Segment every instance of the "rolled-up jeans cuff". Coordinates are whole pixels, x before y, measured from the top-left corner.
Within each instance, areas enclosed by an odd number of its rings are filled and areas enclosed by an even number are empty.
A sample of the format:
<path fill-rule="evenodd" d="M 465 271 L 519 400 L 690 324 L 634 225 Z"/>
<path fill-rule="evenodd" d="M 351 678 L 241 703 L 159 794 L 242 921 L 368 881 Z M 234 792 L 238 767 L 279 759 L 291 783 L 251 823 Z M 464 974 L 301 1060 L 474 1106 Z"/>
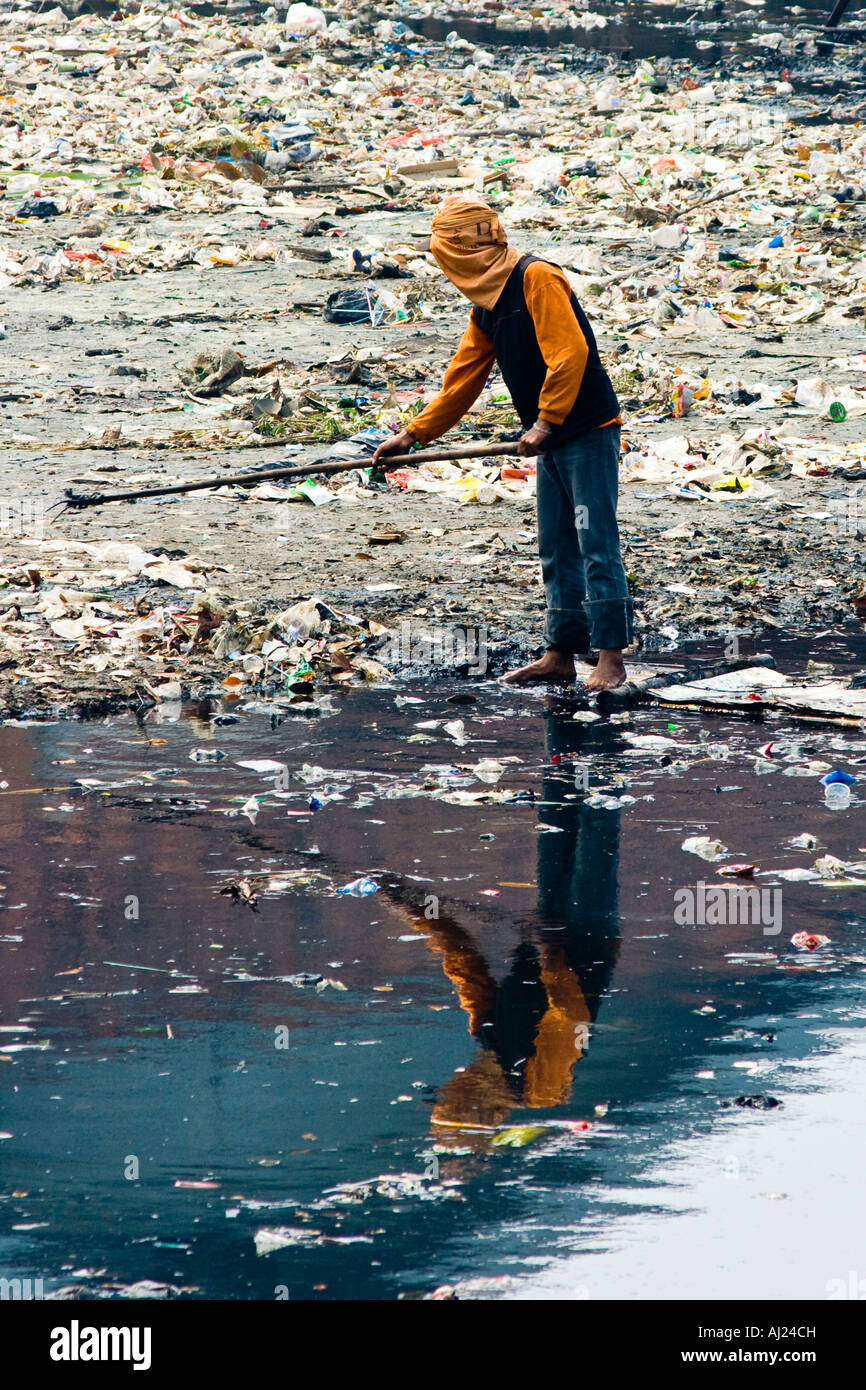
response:
<path fill-rule="evenodd" d="M 580 609 L 547 608 L 544 629 L 544 641 L 547 648 L 553 648 L 561 652 L 582 653 L 589 649 L 589 627 L 585 611 Z"/>
<path fill-rule="evenodd" d="M 593 649 L 623 649 L 631 644 L 633 633 L 633 605 L 631 599 L 613 599 L 609 600 L 586 601 L 586 606 L 590 622 L 590 633 Z"/>

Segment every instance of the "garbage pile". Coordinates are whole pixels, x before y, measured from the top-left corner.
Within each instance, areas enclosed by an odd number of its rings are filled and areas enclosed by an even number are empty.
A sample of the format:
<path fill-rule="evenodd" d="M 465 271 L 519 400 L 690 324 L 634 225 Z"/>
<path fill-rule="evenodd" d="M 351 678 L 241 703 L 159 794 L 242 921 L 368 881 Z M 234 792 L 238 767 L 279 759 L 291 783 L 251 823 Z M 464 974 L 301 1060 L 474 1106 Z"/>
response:
<path fill-rule="evenodd" d="M 237 21 L 153 4 L 104 16 L 6 4 L 7 51 L 0 69 L 7 107 L 0 142 L 4 242 L 0 264 L 4 286 L 106 279 L 192 264 L 209 274 L 251 261 L 290 260 L 304 254 L 273 235 L 236 243 L 198 229 L 190 215 L 238 210 L 298 226 L 311 194 L 338 194 L 336 213 L 426 207 L 454 188 L 473 188 L 499 201 L 513 230 L 555 227 L 570 266 L 601 325 L 648 337 L 733 327 L 785 329 L 827 317 L 837 324 L 863 305 L 864 254 L 858 230 L 864 196 L 866 135 L 847 110 L 828 111 L 827 125 L 799 125 L 803 105 L 789 77 L 697 72 L 687 59 L 608 63 L 609 70 L 576 70 L 558 53 L 542 61 L 530 50 L 488 51 L 453 32 L 435 46 L 398 21 L 372 24 L 364 11 L 329 23 L 319 8 L 290 6 L 284 22 L 275 7 Z M 652 262 L 638 273 L 612 273 L 595 233 L 614 234 Z M 418 249 L 393 247 L 384 258 L 411 275 L 430 276 Z M 383 274 L 382 245 L 354 249 L 354 270 Z M 163 242 L 147 235 L 149 215 L 173 214 L 177 235 Z M 554 7 L 552 17 L 586 26 L 592 15 Z M 328 226 L 336 256 L 345 228 Z M 521 17 L 498 15 L 497 28 L 512 29 Z"/>
<path fill-rule="evenodd" d="M 390 632 L 384 625 L 334 610 L 321 600 L 306 598 L 278 612 L 264 615 L 257 606 L 236 604 L 211 588 L 215 575 L 189 554 L 181 562 L 125 542 L 29 541 L 25 546 L 28 558 L 18 570 L 5 575 L 0 626 L 0 710 L 5 716 L 51 714 L 72 694 L 81 709 L 145 708 L 178 702 L 192 690 L 230 700 L 266 690 L 296 703 L 353 681 L 388 679 L 389 668 L 367 652 Z"/>
<path fill-rule="evenodd" d="M 334 12 L 284 2 L 242 15 L 148 3 L 102 15 L 76 3 L 46 9 L 36 0 L 0 0 L 6 46 L 0 61 L 0 285 L 5 317 L 0 442 L 13 492 L 35 482 L 54 501 L 66 485 L 144 487 L 249 467 L 244 451 L 282 448 L 292 463 L 342 457 L 358 461 L 350 472 L 285 486 L 267 481 L 229 494 L 255 517 L 262 503 L 298 502 L 340 522 L 350 509 L 376 512 L 376 535 L 406 534 L 409 519 L 442 505 L 441 525 L 405 542 L 403 609 L 433 619 L 438 601 L 424 564 L 473 564 L 472 604 L 480 618 L 501 613 L 501 588 L 483 590 L 491 560 L 518 615 L 533 536 L 522 530 L 465 558 L 449 539 L 460 509 L 489 504 L 500 528 L 524 528 L 535 496 L 532 460 L 444 462 L 373 478 L 368 462 L 378 440 L 409 422 L 435 392 L 465 322 L 466 305 L 425 251 L 431 215 L 447 193 L 472 190 L 496 205 L 514 242 L 563 264 L 593 323 L 624 411 L 623 532 L 640 625 L 647 638 L 673 642 L 683 630 L 835 622 L 866 612 L 854 541 L 866 528 L 862 416 L 866 413 L 865 90 L 854 46 L 834 49 L 831 72 L 803 15 L 776 31 L 756 12 L 753 36 L 724 63 L 698 46 L 639 59 L 614 51 L 619 17 L 554 3 L 543 12 L 467 4 L 443 34 L 432 6 L 393 4 Z M 260 659 L 269 679 L 276 664 L 240 640 L 215 656 L 188 618 L 192 598 L 219 584 L 220 609 L 266 630 L 276 614 L 234 587 L 241 569 L 224 521 L 227 490 L 196 494 L 211 543 L 210 563 L 156 556 L 112 585 L 93 584 L 67 536 L 108 543 L 55 518 L 42 550 L 0 527 L 6 583 L 1 632 L 22 671 L 9 670 L 10 706 L 77 681 L 82 690 L 174 680 L 177 660 L 218 681 Z M 354 560 L 387 568 L 381 549 L 344 552 L 339 571 L 315 571 L 316 556 L 298 552 L 293 594 L 327 593 L 335 614 L 353 611 Z M 460 426 L 460 439 L 495 438 L 519 429 L 509 396 L 495 373 Z M 302 657 L 332 681 L 324 657 L 348 632 L 339 627 L 306 637 Z M 278 628 L 261 639 L 288 644 L 282 680 L 299 666 L 298 647 Z M 170 591 L 157 571 L 161 562 L 191 571 Z M 361 622 L 347 659 L 356 664 L 372 634 Z M 485 21 L 483 42 L 459 17 Z M 139 540 L 140 508 L 122 543 Z M 72 623 L 62 639 L 50 622 Z"/>

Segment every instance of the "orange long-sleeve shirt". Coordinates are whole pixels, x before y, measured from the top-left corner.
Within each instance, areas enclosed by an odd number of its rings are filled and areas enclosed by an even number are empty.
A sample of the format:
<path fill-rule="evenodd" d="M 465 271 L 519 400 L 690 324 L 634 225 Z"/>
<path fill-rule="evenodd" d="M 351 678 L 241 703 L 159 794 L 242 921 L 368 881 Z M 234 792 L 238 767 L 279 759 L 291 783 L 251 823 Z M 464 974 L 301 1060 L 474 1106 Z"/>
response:
<path fill-rule="evenodd" d="M 571 307 L 569 282 L 561 268 L 536 260 L 526 268 L 523 284 L 524 294 L 547 371 L 539 398 L 539 419 L 554 426 L 561 425 L 571 411 L 580 389 L 588 357 L 588 345 Z M 483 389 L 495 360 L 494 344 L 478 327 L 472 317 L 446 373 L 441 391 L 409 425 L 408 430 L 418 442 L 424 444 L 443 435 L 468 411 Z M 622 423 L 619 416 L 606 424 Z"/>

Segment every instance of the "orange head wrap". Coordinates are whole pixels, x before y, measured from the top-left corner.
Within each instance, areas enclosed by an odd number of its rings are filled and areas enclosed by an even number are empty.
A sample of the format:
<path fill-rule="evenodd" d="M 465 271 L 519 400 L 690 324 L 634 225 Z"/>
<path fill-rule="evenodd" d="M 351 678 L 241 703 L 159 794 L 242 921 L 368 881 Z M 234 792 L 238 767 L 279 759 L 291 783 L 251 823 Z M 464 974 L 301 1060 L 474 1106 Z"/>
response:
<path fill-rule="evenodd" d="M 478 199 L 456 194 L 448 197 L 432 220 L 430 250 L 443 272 L 473 304 L 489 309 L 494 307 L 513 269 L 520 259 L 521 253 L 508 245 L 507 238 L 495 211 Z"/>

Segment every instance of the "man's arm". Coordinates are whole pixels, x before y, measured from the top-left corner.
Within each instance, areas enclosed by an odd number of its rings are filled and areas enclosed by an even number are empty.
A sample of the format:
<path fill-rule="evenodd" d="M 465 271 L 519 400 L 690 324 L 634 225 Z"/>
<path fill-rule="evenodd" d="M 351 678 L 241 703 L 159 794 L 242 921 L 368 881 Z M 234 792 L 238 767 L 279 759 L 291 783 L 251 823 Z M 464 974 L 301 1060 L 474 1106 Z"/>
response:
<path fill-rule="evenodd" d="M 408 426 L 396 436 L 380 445 L 374 456 L 374 464 L 388 454 L 408 451 L 416 441 L 423 444 L 441 436 L 460 420 L 478 397 L 485 384 L 495 359 L 494 347 L 488 337 L 479 329 L 471 315 L 469 324 L 446 372 L 440 392 Z"/>
<path fill-rule="evenodd" d="M 538 343 L 548 370 L 539 397 L 538 419 L 541 424 L 556 427 L 562 424 L 571 410 L 579 393 L 588 357 L 588 346 L 571 306 L 570 287 L 564 274 L 559 268 L 535 261 L 526 270 L 524 280 L 525 299 L 534 324 Z"/>
<path fill-rule="evenodd" d="M 409 425 L 408 430 L 417 441 L 424 444 L 443 435 L 468 411 L 483 389 L 495 360 L 494 346 L 490 340 L 478 327 L 472 314 L 462 339 L 445 375 L 441 391 Z"/>

